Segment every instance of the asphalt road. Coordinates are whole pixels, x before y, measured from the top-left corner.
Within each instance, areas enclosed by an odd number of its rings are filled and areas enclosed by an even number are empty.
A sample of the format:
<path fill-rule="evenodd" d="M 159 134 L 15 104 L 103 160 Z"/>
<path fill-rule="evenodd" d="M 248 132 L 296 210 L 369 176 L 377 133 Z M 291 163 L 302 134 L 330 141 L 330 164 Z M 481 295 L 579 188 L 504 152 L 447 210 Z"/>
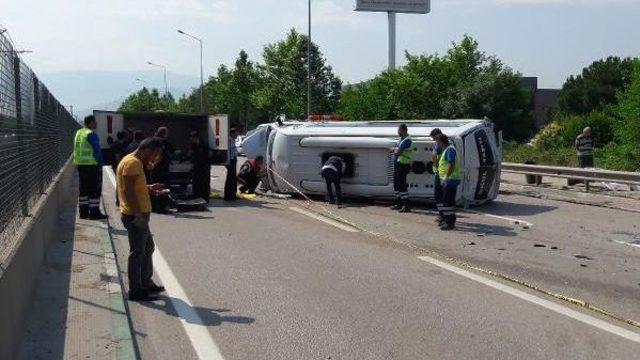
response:
<path fill-rule="evenodd" d="M 211 358 L 238 359 L 637 359 L 640 352 L 640 329 L 503 280 L 499 280 L 449 262 L 440 262 L 434 252 L 452 257 L 535 284 L 548 291 L 584 299 L 632 319 L 640 318 L 637 300 L 640 294 L 640 249 L 630 245 L 636 237 L 637 214 L 513 195 L 500 197 L 498 201 L 479 210 L 487 214 L 463 213 L 458 231 L 442 234 L 432 222 L 431 209 L 419 209 L 413 214 L 396 214 L 381 204 L 359 203 L 332 212 L 380 235 L 379 236 L 334 223 L 315 214 L 323 212 L 317 203 L 272 199 L 243 200 L 230 204 L 214 199 L 208 212 L 152 216 L 152 227 L 161 259 L 157 262 L 157 278 L 166 284 L 169 292 L 161 301 L 150 304 L 129 303 L 140 353 L 143 359 Z M 105 180 L 105 197 L 121 269 L 126 269 L 127 241 L 115 208 L 112 185 Z M 221 179 L 214 177 L 216 187 Z"/>

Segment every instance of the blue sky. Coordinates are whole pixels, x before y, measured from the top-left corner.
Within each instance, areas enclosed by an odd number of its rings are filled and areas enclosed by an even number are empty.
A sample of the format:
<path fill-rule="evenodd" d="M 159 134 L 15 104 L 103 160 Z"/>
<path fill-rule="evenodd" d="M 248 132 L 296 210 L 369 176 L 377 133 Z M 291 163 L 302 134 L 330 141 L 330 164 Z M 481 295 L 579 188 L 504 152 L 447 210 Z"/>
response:
<path fill-rule="evenodd" d="M 259 60 L 263 45 L 281 39 L 292 26 L 306 33 L 306 0 L 46 0 L 0 0 L 0 25 L 7 27 L 18 47 L 35 51 L 24 58 L 40 74 L 73 70 L 141 71 L 151 69 L 145 64 L 149 60 L 167 65 L 172 72 L 198 76 L 199 63 L 196 43 L 176 33 L 178 28 L 201 36 L 205 41 L 205 71 L 208 75 L 221 63 L 232 64 L 240 49 L 246 49 L 254 60 Z M 640 0 L 433 0 L 431 15 L 398 15 L 398 56 L 402 63 L 404 50 L 414 53 L 445 51 L 451 42 L 458 40 L 466 33 L 476 38 L 485 52 L 499 56 L 506 64 L 525 75 L 540 77 L 540 85 L 544 87 L 560 87 L 567 75 L 577 73 L 595 59 L 610 55 L 627 56 L 640 56 Z M 387 60 L 387 27 L 385 14 L 352 12 L 354 0 L 313 0 L 314 38 L 337 73 L 346 83 L 369 79 L 385 68 Z"/>

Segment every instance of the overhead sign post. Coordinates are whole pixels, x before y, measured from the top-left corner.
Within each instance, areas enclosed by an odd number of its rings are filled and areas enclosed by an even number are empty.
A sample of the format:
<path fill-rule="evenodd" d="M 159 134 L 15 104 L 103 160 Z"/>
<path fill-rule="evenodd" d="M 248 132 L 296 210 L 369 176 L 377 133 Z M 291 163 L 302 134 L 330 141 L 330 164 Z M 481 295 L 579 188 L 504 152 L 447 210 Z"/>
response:
<path fill-rule="evenodd" d="M 405 13 L 426 14 L 430 12 L 431 8 L 431 0 L 356 0 L 355 11 L 378 12 L 388 12 L 389 40 L 389 69 L 391 70 L 395 69 L 396 63 L 396 13 Z"/>

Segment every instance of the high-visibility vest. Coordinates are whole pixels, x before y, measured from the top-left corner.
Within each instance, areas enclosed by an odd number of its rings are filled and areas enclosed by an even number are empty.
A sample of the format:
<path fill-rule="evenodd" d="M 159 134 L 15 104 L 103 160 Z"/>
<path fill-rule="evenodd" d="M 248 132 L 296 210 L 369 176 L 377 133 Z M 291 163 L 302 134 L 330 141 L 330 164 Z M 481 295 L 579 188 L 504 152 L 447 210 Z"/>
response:
<path fill-rule="evenodd" d="M 442 153 L 439 160 L 438 173 L 440 178 L 442 179 L 446 177 L 451 180 L 462 180 L 462 172 L 459 165 L 457 160 L 452 164 L 453 168 L 452 174 L 448 175 L 448 165 L 451 163 L 446 160 L 446 153 L 452 149 L 455 150 L 455 148 L 453 145 L 449 145 Z M 456 155 L 456 160 L 459 158 L 459 155 Z"/>
<path fill-rule="evenodd" d="M 92 130 L 85 127 L 83 127 L 76 132 L 74 143 L 74 164 L 82 166 L 97 165 L 97 161 L 94 156 L 94 151 L 93 147 L 88 140 L 88 136 L 94 132 Z"/>
<path fill-rule="evenodd" d="M 403 150 L 401 154 L 397 156 L 397 162 L 403 164 L 411 164 L 413 160 L 412 155 L 414 151 L 413 147 L 409 147 L 409 148 Z M 408 136 L 407 136 L 399 142 L 398 147 L 399 149 L 400 145 L 405 141 L 410 140 L 412 139 Z"/>

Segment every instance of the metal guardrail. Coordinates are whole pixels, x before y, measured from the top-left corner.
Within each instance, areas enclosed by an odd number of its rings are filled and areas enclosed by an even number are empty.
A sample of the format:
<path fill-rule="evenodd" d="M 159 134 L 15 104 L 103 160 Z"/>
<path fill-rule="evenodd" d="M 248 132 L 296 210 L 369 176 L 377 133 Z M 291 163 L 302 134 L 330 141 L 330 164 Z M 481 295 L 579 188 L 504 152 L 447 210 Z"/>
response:
<path fill-rule="evenodd" d="M 512 163 L 502 163 L 502 172 L 513 173 L 536 176 L 546 176 L 570 179 L 575 179 L 584 181 L 589 191 L 589 182 L 608 182 L 631 185 L 640 185 L 640 173 L 634 172 L 626 172 L 606 170 L 591 168 L 576 168 L 526 164 Z"/>

